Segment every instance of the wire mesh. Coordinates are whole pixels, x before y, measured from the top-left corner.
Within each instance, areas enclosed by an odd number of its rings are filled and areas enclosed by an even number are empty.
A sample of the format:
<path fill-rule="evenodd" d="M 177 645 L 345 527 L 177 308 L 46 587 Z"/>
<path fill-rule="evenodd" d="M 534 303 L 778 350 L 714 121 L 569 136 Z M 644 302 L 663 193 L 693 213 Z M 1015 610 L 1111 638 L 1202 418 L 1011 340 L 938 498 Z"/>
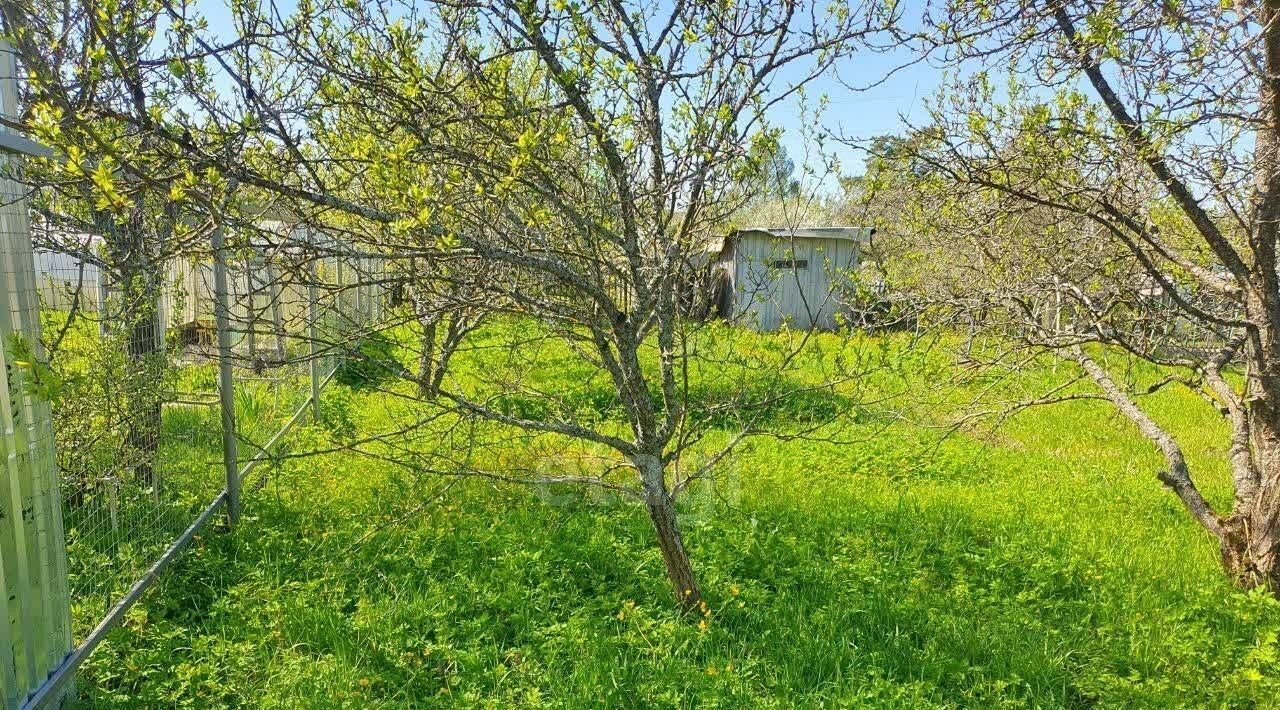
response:
<path fill-rule="evenodd" d="M 37 288 L 52 372 L 65 391 L 54 401 L 58 463 L 61 469 L 74 636 L 77 643 L 225 485 L 219 404 L 213 255 L 210 250 L 185 252 L 160 258 L 120 244 L 137 242 L 130 235 L 73 233 L 40 223 L 34 231 Z M 252 233 L 237 236 L 227 272 L 236 426 L 241 464 L 257 455 L 312 394 L 312 360 L 319 380 L 334 370 L 352 327 L 377 315 L 373 285 L 339 282 L 366 271 L 336 257 L 322 259 L 291 229 L 267 223 L 263 229 L 284 239 L 256 239 Z"/>
<path fill-rule="evenodd" d="M 122 244 L 133 236 L 119 232 L 97 235 L 67 233 L 42 225 L 38 226 L 37 280 L 51 368 L 66 391 L 55 400 L 54 413 L 66 530 L 75 638 L 79 641 L 131 583 L 187 524 L 201 505 L 221 489 L 217 410 L 208 405 L 208 365 L 188 359 L 180 332 L 172 328 L 188 294 L 185 283 L 168 278 L 174 265 L 158 265 Z"/>

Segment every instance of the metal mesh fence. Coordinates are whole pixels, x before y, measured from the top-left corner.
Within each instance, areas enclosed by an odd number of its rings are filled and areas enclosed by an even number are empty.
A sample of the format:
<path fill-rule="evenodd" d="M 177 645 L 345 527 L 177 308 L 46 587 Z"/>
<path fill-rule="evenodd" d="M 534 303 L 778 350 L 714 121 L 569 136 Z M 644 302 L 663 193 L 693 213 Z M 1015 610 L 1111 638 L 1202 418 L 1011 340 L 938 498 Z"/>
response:
<path fill-rule="evenodd" d="M 241 481 L 318 402 L 320 389 L 358 340 L 382 315 L 382 263 L 338 240 L 263 213 L 226 231 L 185 230 L 179 239 L 156 231 L 146 217 L 131 219 L 89 210 L 91 231 L 62 226 L 77 220 L 32 221 L 23 166 L 30 156 L 50 156 L 50 152 L 0 124 L 0 588 L 6 596 L 6 618 L 0 622 L 0 707 L 48 707 L 63 699 L 75 669 L 197 531 L 226 506 L 230 520 L 236 516 Z M 0 38 L 0 115 L 17 117 L 16 67 L 10 47 Z M 174 205 L 153 205 L 171 217 Z"/>
<path fill-rule="evenodd" d="M 36 225 L 36 283 L 52 374 L 65 390 L 56 398 L 54 413 L 66 530 L 74 638 L 79 643 L 222 489 L 225 481 L 219 385 L 214 251 L 192 250 L 139 266 L 119 257 L 129 252 L 113 242 L 120 234 L 87 235 Z M 356 327 L 379 315 L 369 264 L 354 265 L 354 258 L 319 257 L 298 234 L 258 244 L 251 234 L 237 237 L 225 269 L 239 466 L 262 457 L 285 423 L 291 423 L 319 385 L 330 376 Z"/>

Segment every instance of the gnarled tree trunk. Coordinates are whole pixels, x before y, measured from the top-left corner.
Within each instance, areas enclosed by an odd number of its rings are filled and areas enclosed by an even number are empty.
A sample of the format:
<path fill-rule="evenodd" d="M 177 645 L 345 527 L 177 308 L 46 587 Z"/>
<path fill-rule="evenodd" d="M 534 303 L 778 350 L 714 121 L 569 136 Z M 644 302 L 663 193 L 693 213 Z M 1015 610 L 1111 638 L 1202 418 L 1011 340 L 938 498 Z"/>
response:
<path fill-rule="evenodd" d="M 437 336 L 437 318 L 429 314 L 424 314 L 415 302 L 414 307 L 418 311 L 417 319 L 421 329 L 419 361 L 417 376 L 418 397 L 430 397 L 437 391 L 438 383 L 435 374 L 435 347 Z"/>
<path fill-rule="evenodd" d="M 655 530 L 658 546 L 662 555 L 667 574 L 679 604 L 686 609 L 696 608 L 701 602 L 701 592 L 679 528 L 674 502 L 666 485 L 660 456 L 652 455 L 640 455 L 635 457 L 635 464 L 640 474 L 644 499 L 650 518 Z"/>
<path fill-rule="evenodd" d="M 1255 514 L 1235 515 L 1225 520 L 1219 540 L 1224 570 L 1236 585 L 1245 589 L 1263 587 L 1280 594 L 1280 529 L 1275 522 L 1274 508 L 1269 514 L 1258 509 Z M 1261 519 L 1264 523 L 1254 524 Z M 1266 518 L 1270 518 L 1270 523 L 1265 522 Z"/>
<path fill-rule="evenodd" d="M 1243 398 L 1236 396 L 1219 372 L 1234 350 L 1229 348 L 1205 366 L 1204 374 L 1213 391 L 1217 393 L 1234 430 L 1229 454 L 1235 490 L 1235 502 L 1229 515 L 1220 514 L 1205 500 L 1194 483 L 1182 450 L 1173 437 L 1147 414 L 1115 383 L 1106 370 L 1079 347 L 1075 347 L 1072 354 L 1115 407 L 1136 425 L 1142 434 L 1159 447 L 1168 468 L 1158 474 L 1160 481 L 1178 496 L 1195 520 L 1217 539 L 1225 572 L 1237 586 L 1247 589 L 1264 587 L 1280 595 L 1280 421 L 1265 394 Z M 1260 387 L 1257 379 L 1248 377 L 1250 391 Z"/>
<path fill-rule="evenodd" d="M 1271 404 L 1272 398 L 1263 396 L 1246 400 L 1248 412 L 1248 458 L 1233 457 L 1236 482 L 1236 502 L 1231 514 L 1222 521 L 1219 539 L 1224 569 L 1237 585 L 1246 588 L 1267 587 L 1280 595 L 1280 415 Z M 1241 484 L 1246 475 L 1249 480 Z"/>
<path fill-rule="evenodd" d="M 159 395 L 161 384 L 161 365 L 155 359 L 162 356 L 159 316 L 155 311 L 156 292 L 154 288 L 145 288 L 140 298 L 144 303 L 135 310 L 127 311 L 127 316 L 135 318 L 130 324 L 127 352 L 131 366 L 129 388 L 131 395 L 126 443 L 135 458 L 134 467 L 135 474 L 141 482 L 154 487 L 160 485 L 155 471 L 162 421 L 162 401 Z"/>
<path fill-rule="evenodd" d="M 162 418 L 162 404 L 160 395 L 163 351 L 159 277 L 149 252 L 141 206 L 135 206 L 128 219 L 115 224 L 106 213 L 95 212 L 95 221 L 107 242 L 107 247 L 117 271 L 119 308 L 116 320 L 127 340 L 124 345 L 129 365 L 125 386 L 127 400 L 125 442 L 134 475 L 141 483 L 156 488 L 159 484 L 155 470 Z"/>

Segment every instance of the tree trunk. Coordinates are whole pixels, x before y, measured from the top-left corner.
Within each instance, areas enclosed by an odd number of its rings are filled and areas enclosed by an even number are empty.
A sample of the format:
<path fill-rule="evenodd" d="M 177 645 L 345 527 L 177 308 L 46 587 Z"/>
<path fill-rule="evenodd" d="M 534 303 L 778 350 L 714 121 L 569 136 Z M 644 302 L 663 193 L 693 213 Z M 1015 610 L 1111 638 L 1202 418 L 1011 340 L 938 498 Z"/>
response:
<path fill-rule="evenodd" d="M 1260 480 L 1243 492 L 1237 484 L 1238 505 L 1223 522 L 1220 543 L 1223 565 L 1226 572 L 1238 586 L 1247 589 L 1266 587 L 1280 597 L 1280 424 L 1268 404 L 1269 398 L 1263 395 L 1250 402 L 1249 450 L 1252 455 L 1253 470 Z"/>
<path fill-rule="evenodd" d="M 129 365 L 127 389 L 130 403 L 127 422 L 126 443 L 130 455 L 134 457 L 133 468 L 137 480 L 157 490 L 159 483 L 155 468 L 162 418 L 162 405 L 158 391 L 161 385 L 160 366 L 156 359 L 161 353 L 160 330 L 159 293 L 143 263 L 131 260 L 124 269 L 123 318 L 129 335 L 126 349 Z"/>
<path fill-rule="evenodd" d="M 1107 371 L 1078 346 L 1070 349 L 1074 357 L 1121 413 L 1133 422 L 1144 436 L 1159 447 L 1168 468 L 1157 475 L 1161 482 L 1177 495 L 1194 518 L 1218 540 L 1224 570 L 1238 586 L 1248 589 L 1265 587 L 1280 595 L 1280 418 L 1268 403 L 1272 400 L 1264 381 L 1248 377 L 1254 396 L 1246 400 L 1246 405 L 1236 404 L 1225 382 L 1216 373 L 1222 363 L 1210 363 L 1205 372 L 1220 389 L 1227 388 L 1223 396 L 1235 409 L 1233 426 L 1244 437 L 1233 443 L 1232 466 L 1234 470 L 1236 503 L 1231 516 L 1219 514 L 1203 497 L 1192 479 L 1182 451 L 1174 438 L 1122 391 Z M 1241 406 L 1247 406 L 1248 419 L 1238 416 Z M 1258 360 L 1253 348 L 1250 355 Z"/>
<path fill-rule="evenodd" d="M 1252 527 L 1248 518 L 1234 516 L 1224 522 L 1220 546 L 1224 570 L 1236 585 L 1244 589 L 1265 588 L 1280 596 L 1280 528 L 1273 524 L 1259 528 Z"/>
<path fill-rule="evenodd" d="M 161 383 L 154 360 L 160 350 L 158 333 L 157 314 L 147 315 L 148 307 L 143 306 L 140 313 L 133 313 L 140 320 L 132 324 L 127 350 L 133 369 L 129 376 L 135 380 L 131 384 L 133 404 L 131 408 L 126 437 L 127 446 L 137 458 L 134 464 L 135 474 L 139 480 L 150 486 L 158 485 L 154 468 L 159 446 L 159 438 L 162 418 L 161 403 L 157 390 Z"/>
<path fill-rule="evenodd" d="M 434 371 L 435 365 L 436 319 L 427 315 L 420 314 L 418 318 L 421 329 L 419 364 L 417 376 L 419 397 L 429 397 L 435 395 L 437 382 Z"/>
<path fill-rule="evenodd" d="M 1248 490 L 1236 489 L 1239 506 L 1225 522 L 1221 542 L 1224 567 L 1237 583 L 1247 588 L 1266 586 L 1280 597 L 1280 393 L 1280 291 L 1276 247 L 1280 229 L 1280 78 L 1280 2 L 1272 0 L 1258 4 L 1265 72 L 1259 87 L 1259 103 L 1265 117 L 1255 134 L 1254 159 L 1255 194 L 1253 203 L 1256 228 L 1249 238 L 1249 249 L 1253 256 L 1248 287 L 1244 289 L 1243 312 L 1253 327 L 1247 332 L 1245 402 L 1248 421 L 1248 445 L 1253 465 Z"/>
<path fill-rule="evenodd" d="M 265 269 L 269 280 L 268 291 L 271 302 L 273 331 L 276 339 L 276 365 L 283 365 L 288 362 L 287 347 L 287 333 L 284 323 L 282 305 L 282 286 L 279 275 L 272 262 L 268 261 Z"/>
<path fill-rule="evenodd" d="M 116 225 L 104 214 L 95 214 L 95 222 L 101 226 L 118 269 L 120 312 L 118 318 L 127 339 L 125 346 L 129 370 L 126 374 L 125 391 L 127 399 L 125 442 L 134 474 L 137 480 L 157 490 L 159 484 L 155 470 L 162 417 L 160 392 L 162 365 L 156 359 L 162 355 L 161 336 L 160 290 L 154 264 L 146 249 L 145 228 L 139 211 L 135 209 L 130 219 Z"/>
<path fill-rule="evenodd" d="M 665 484 L 662 465 L 659 457 L 652 455 L 636 456 L 635 462 L 640 473 L 646 505 L 653 525 L 666 570 L 678 603 L 682 608 L 691 609 L 698 607 L 702 599 L 700 589 L 680 531 L 673 500 Z"/>

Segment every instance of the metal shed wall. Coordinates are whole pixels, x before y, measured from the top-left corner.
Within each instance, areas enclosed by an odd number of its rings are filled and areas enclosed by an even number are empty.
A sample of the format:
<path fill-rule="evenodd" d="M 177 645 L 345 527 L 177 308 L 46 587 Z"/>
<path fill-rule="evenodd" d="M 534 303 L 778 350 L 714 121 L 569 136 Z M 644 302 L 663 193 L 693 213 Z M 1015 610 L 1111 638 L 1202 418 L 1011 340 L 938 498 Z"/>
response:
<path fill-rule="evenodd" d="M 731 258 L 726 260 L 734 294 L 733 319 L 759 330 L 774 331 L 786 324 L 790 328 L 834 330 L 837 324 L 839 288 L 843 273 L 859 266 L 859 242 L 847 237 L 783 236 L 764 230 L 745 230 L 737 233 L 733 239 Z M 780 262 L 791 262 L 792 267 Z"/>

